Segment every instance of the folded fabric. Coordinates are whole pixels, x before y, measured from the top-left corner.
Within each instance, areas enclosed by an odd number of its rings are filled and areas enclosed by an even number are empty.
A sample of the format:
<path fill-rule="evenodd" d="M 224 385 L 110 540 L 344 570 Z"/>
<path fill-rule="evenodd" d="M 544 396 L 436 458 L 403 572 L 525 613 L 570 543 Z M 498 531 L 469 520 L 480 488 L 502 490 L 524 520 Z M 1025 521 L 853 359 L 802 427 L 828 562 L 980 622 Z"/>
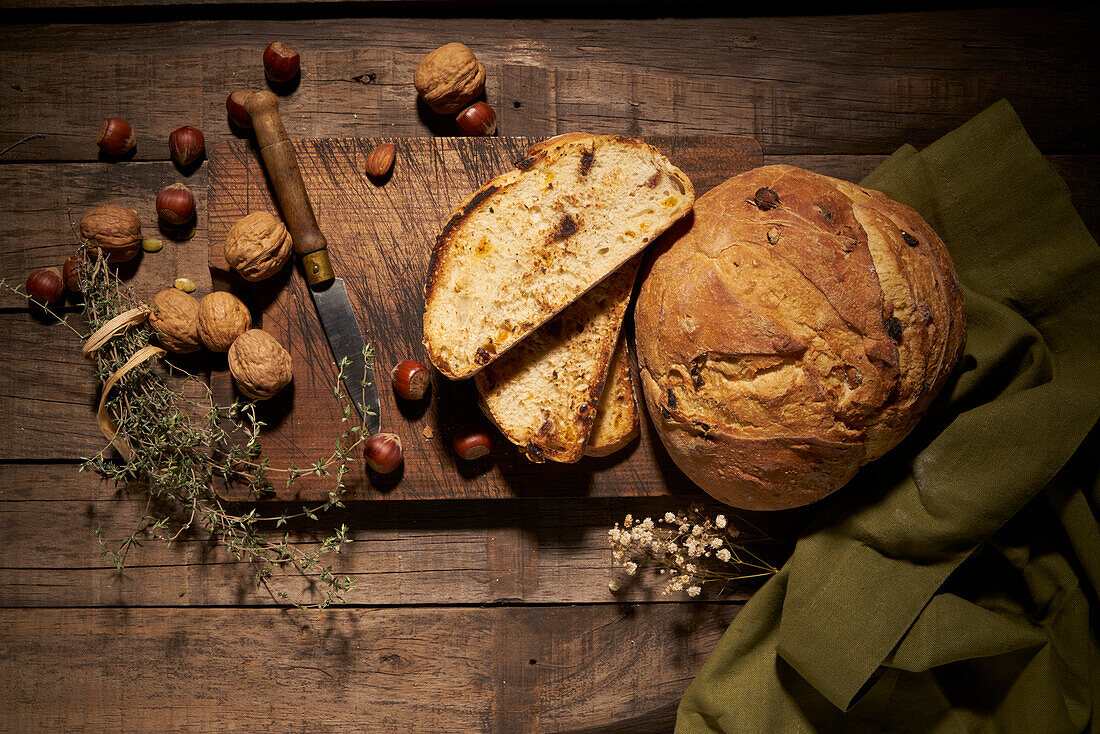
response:
<path fill-rule="evenodd" d="M 755 594 L 729 628 L 681 701 L 676 731 L 966 731 L 1077 732 L 1088 726 L 1100 681 L 1100 649 L 1088 621 L 1100 582 L 1099 491 L 1095 434 L 1082 446 L 1100 415 L 1100 251 L 1073 207 L 1066 186 L 1034 146 L 1008 103 L 1001 101 L 921 152 L 904 146 L 862 183 L 916 208 L 945 240 L 965 289 L 968 337 L 964 361 L 932 411 L 898 448 L 870 466 L 824 505 L 779 573 Z"/>

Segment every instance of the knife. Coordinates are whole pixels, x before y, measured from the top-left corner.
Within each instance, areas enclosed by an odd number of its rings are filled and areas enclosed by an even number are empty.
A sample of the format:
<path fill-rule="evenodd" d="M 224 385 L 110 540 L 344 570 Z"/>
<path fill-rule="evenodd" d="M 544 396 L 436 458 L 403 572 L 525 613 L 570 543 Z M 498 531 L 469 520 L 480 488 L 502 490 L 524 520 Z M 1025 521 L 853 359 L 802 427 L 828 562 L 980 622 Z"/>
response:
<path fill-rule="evenodd" d="M 372 369 L 366 363 L 364 354 L 365 342 L 354 314 L 343 280 L 335 276 L 327 251 L 327 241 L 320 229 L 306 191 L 295 152 L 288 138 L 278 110 L 278 100 L 272 92 L 264 91 L 255 93 L 245 100 L 244 106 L 251 118 L 266 170 L 293 241 L 293 248 L 302 265 L 304 276 L 330 347 L 337 364 L 346 359 L 344 386 L 370 434 L 380 431 L 380 401 Z"/>

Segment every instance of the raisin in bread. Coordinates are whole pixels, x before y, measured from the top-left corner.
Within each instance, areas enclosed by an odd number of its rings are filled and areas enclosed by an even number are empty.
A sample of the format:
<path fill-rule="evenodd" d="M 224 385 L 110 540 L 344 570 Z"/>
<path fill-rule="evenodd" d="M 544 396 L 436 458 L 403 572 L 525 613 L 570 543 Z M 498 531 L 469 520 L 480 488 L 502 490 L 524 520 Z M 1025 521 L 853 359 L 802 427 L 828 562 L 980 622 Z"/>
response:
<path fill-rule="evenodd" d="M 569 134 L 535 145 L 517 167 L 482 186 L 455 212 L 438 237 L 432 255 L 425 295 L 424 341 L 431 360 L 444 375 L 457 379 L 471 376 L 572 303 L 629 260 L 691 208 L 695 197 L 691 181 L 653 147 L 628 137 Z"/>
<path fill-rule="evenodd" d="M 635 258 L 475 376 L 483 411 L 514 444 L 532 461 L 551 460 L 566 463 L 578 461 L 583 455 L 632 291 L 639 264 Z"/>
<path fill-rule="evenodd" d="M 621 336 L 614 351 L 603 390 L 597 407 L 594 421 L 584 452 L 586 456 L 604 457 L 616 452 L 628 445 L 639 433 L 640 423 L 638 406 L 626 348 L 625 336 Z"/>

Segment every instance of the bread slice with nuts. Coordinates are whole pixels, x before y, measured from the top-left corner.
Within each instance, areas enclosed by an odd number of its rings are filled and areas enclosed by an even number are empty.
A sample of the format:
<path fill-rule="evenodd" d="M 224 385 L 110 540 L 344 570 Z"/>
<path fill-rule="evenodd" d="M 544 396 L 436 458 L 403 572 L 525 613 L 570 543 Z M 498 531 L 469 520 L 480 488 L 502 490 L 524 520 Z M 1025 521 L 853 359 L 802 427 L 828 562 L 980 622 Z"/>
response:
<path fill-rule="evenodd" d="M 637 258 L 622 267 L 557 316 L 476 375 L 475 381 L 481 396 L 480 404 L 485 413 L 514 444 L 532 461 L 551 460 L 566 463 L 578 461 L 582 456 L 591 431 L 612 356 L 616 346 L 639 266 Z"/>
<path fill-rule="evenodd" d="M 621 334 L 618 343 L 612 356 L 607 378 L 597 406 L 595 417 L 584 452 L 585 456 L 604 457 L 619 451 L 639 435 L 640 421 L 635 389 L 628 358 L 625 336 Z"/>
<path fill-rule="evenodd" d="M 470 377 L 540 327 L 627 262 L 692 207 L 695 194 L 690 180 L 655 148 L 628 137 L 569 134 L 533 146 L 515 168 L 484 185 L 455 212 L 436 240 L 425 293 L 424 342 L 431 360 L 444 375 L 454 379 Z"/>

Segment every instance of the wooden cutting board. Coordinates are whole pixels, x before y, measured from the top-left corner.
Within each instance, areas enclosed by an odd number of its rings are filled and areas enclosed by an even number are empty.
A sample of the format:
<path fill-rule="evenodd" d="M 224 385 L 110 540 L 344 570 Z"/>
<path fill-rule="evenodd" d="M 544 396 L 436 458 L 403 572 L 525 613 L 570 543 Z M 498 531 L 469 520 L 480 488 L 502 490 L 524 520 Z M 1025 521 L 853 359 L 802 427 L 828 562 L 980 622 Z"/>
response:
<path fill-rule="evenodd" d="M 323 139 L 294 141 L 304 179 L 338 275 L 343 277 L 365 338 L 375 346 L 375 371 L 381 399 L 383 429 L 401 436 L 405 456 L 404 469 L 384 479 L 369 474 L 360 458 L 346 481 L 349 499 L 505 498 L 523 496 L 638 496 L 699 493 L 675 466 L 644 419 L 641 438 L 611 457 L 585 459 L 573 465 L 531 463 L 493 429 L 496 446 L 489 456 L 471 463 L 457 459 L 450 447 L 454 432 L 469 421 L 489 425 L 477 406 L 477 392 L 472 380 L 453 382 L 435 374 L 431 399 L 413 405 L 394 396 L 388 374 L 395 363 L 410 358 L 429 363 L 422 342 L 423 287 L 434 239 L 456 206 L 480 185 L 511 166 L 535 140 L 520 138 L 402 138 L 398 139 Z M 332 394 L 336 367 L 300 273 L 289 266 L 267 282 L 248 284 L 227 268 L 221 247 L 232 223 L 250 211 L 277 209 L 254 144 L 235 140 L 215 148 L 209 164 L 210 263 L 216 287 L 233 291 L 249 305 L 256 325 L 270 332 L 290 350 L 294 365 L 294 383 L 274 399 L 261 404 L 263 454 L 273 466 L 307 466 L 331 453 L 341 430 L 341 407 Z M 730 176 L 762 164 L 760 145 L 749 137 L 710 136 L 706 137 L 654 137 L 648 139 L 692 178 L 698 196 Z M 366 155 L 381 142 L 394 142 L 397 153 L 393 175 L 379 187 L 363 174 Z M 304 476 L 288 491 L 277 484 L 275 499 L 307 500 L 325 497 L 332 488 L 332 480 Z M 234 387 L 224 364 L 211 375 L 215 395 L 223 403 L 234 400 Z M 227 499 L 249 499 L 232 487 L 223 490 Z"/>

